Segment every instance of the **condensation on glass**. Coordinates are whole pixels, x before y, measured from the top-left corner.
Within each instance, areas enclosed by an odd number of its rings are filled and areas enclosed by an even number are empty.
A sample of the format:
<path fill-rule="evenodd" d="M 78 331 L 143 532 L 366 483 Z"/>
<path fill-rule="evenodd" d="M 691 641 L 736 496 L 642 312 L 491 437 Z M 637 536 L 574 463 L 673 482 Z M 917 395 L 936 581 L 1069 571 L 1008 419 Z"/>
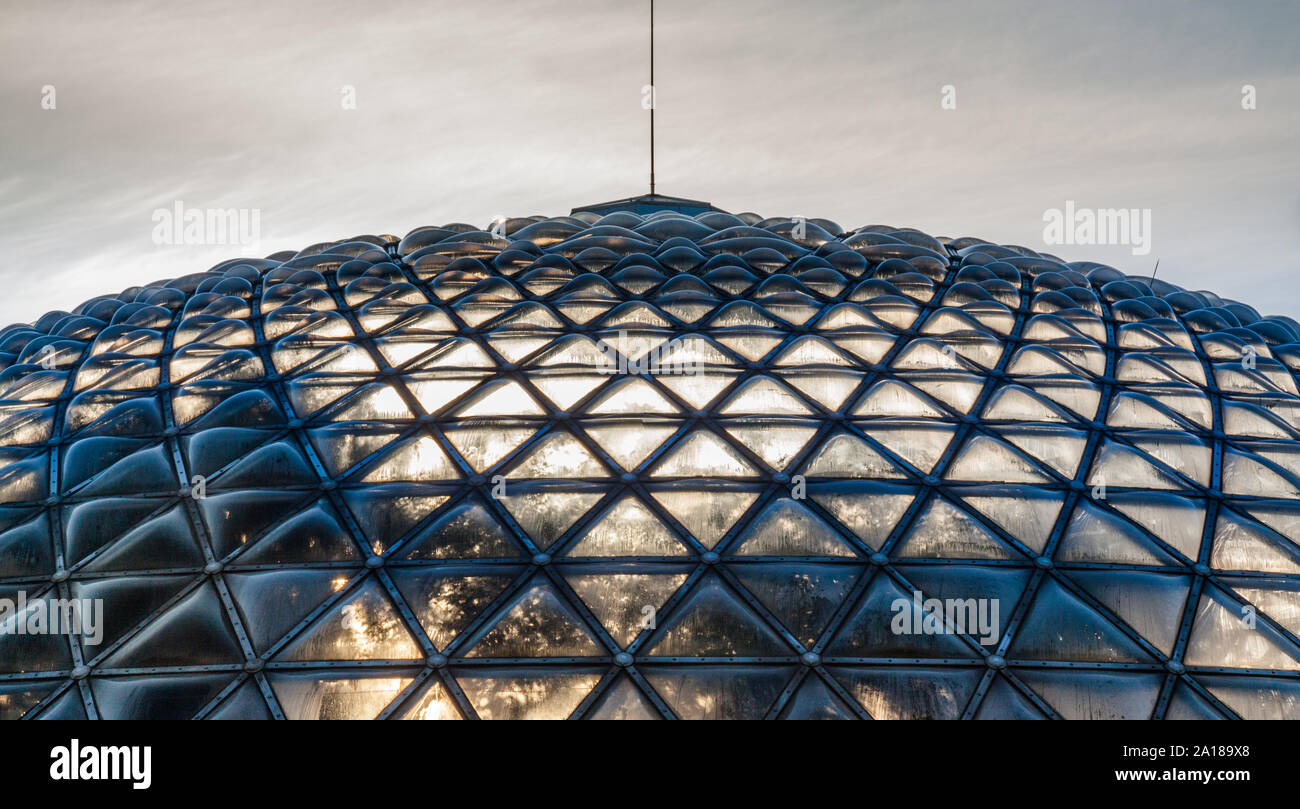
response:
<path fill-rule="evenodd" d="M 664 212 L 511 219 L 493 231 L 459 223 L 222 263 L 209 271 L 104 297 L 0 333 L 0 598 L 99 600 L 102 636 L 16 633 L 22 613 L 8 615 L 0 641 L 0 715 L 9 718 L 993 718 L 1300 717 L 1300 324 L 1211 294 L 1020 248 L 876 225 L 849 231 L 830 221 Z M 921 598 L 996 601 L 1001 619 L 986 638 L 972 630 L 901 634 L 890 630 L 896 604 Z"/>

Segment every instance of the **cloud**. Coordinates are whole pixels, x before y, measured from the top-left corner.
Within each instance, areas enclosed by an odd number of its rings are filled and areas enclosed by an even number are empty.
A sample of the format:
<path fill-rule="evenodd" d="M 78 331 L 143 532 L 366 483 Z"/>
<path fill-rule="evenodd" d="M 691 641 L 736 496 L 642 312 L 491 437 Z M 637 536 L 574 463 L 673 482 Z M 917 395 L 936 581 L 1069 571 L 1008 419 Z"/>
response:
<path fill-rule="evenodd" d="M 1257 2 L 1246 11 L 1208 2 L 897 2 L 889 3 L 662 0 L 657 4 L 658 176 L 661 192 L 708 199 L 728 210 L 829 217 L 848 227 L 877 222 L 917 227 L 940 236 L 978 235 L 1146 273 L 1159 256 L 1161 278 L 1192 288 L 1207 288 L 1273 312 L 1300 316 L 1295 244 L 1300 234 L 1300 158 L 1293 146 L 1300 119 L 1300 73 L 1289 37 L 1300 22 L 1294 3 Z M 199 271 L 243 249 L 153 245 L 153 209 L 173 205 L 259 209 L 262 251 L 297 249 L 319 241 L 452 221 L 484 224 L 496 215 L 564 214 L 574 205 L 638 193 L 645 188 L 647 133 L 639 95 L 647 77 L 644 3 L 537 1 L 490 5 L 438 2 L 311 3 L 12 3 L 0 36 L 3 151 L 0 155 L 0 258 L 9 293 L 0 300 L 0 321 L 26 320 L 124 287 Z M 1070 200 L 1087 207 L 1152 209 L 1153 254 L 1135 259 L 1127 247 L 1050 248 L 1042 244 L 1042 212 Z M 1241 110 L 1241 86 L 1257 86 L 1258 109 Z M 40 89 L 56 86 L 58 109 L 40 109 Z M 957 109 L 940 109 L 940 87 L 956 87 Z M 339 104 L 344 84 L 356 89 L 357 109 Z"/>

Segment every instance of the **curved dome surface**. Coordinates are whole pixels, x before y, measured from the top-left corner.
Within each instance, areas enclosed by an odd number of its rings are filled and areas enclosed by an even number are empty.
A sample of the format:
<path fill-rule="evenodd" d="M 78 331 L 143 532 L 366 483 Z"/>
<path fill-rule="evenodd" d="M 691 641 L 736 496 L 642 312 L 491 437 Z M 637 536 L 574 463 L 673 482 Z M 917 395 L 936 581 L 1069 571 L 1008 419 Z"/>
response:
<path fill-rule="evenodd" d="M 1300 397 L 1300 324 L 1213 295 L 1021 248 L 877 225 L 847 231 L 833 222 L 707 211 L 513 218 L 488 231 L 460 223 L 318 245 L 105 296 L 0 333 L 0 597 L 12 603 L 0 626 L 0 717 L 378 718 L 1071 718 L 1300 717 Z M 39 632 L 32 620 L 56 598 L 86 605 L 79 632 Z"/>

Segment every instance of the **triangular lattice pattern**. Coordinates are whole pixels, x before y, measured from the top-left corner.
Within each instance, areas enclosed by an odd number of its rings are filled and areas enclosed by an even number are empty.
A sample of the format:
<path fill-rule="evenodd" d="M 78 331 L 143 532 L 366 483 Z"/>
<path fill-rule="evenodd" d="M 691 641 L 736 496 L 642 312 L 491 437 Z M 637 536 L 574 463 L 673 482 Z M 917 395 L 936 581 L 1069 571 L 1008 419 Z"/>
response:
<path fill-rule="evenodd" d="M 135 289 L 0 331 L 0 597 L 103 599 L 101 643 L 76 635 L 0 634 L 0 717 L 525 718 L 1077 718 L 1300 717 L 1300 324 L 1216 296 L 1020 248 L 876 225 L 848 231 L 829 221 L 663 212 L 511 219 L 490 230 L 457 224 L 311 247 Z M 995 632 L 894 633 L 891 606 L 919 591 L 925 598 L 996 601 L 1001 617 Z"/>

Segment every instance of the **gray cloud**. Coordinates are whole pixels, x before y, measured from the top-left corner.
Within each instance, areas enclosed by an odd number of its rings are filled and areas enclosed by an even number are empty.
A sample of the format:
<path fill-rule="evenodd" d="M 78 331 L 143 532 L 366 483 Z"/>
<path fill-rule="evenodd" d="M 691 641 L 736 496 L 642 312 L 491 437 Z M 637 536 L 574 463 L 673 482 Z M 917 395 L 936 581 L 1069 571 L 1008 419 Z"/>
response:
<path fill-rule="evenodd" d="M 1243 300 L 1268 313 L 1300 314 L 1295 244 L 1300 237 L 1300 68 L 1290 39 L 1300 27 L 1300 8 L 1292 2 L 981 2 L 736 2 L 659 0 L 657 54 L 660 191 L 707 199 L 726 209 L 827 217 L 851 226 L 877 222 L 917 227 L 940 236 L 976 235 L 1147 273 L 1159 257 L 1161 278 Z M 260 254 L 363 233 L 404 232 L 417 225 L 567 211 L 572 205 L 641 193 L 646 184 L 646 120 L 639 98 L 647 76 L 644 2 L 364 3 L 74 3 L 4 2 L 0 30 L 0 215 L 4 218 L 2 322 L 26 319 L 125 287 L 194 272 L 246 250 L 229 246 L 154 246 L 152 210 L 173 205 L 261 209 Z M 1043 212 L 1070 200 L 1087 207 L 1152 209 L 1152 255 L 1134 257 L 1128 247 L 1046 247 L 1042 242 Z M 1258 110 L 1240 109 L 1242 84 L 1258 87 Z M 957 110 L 940 109 L 940 86 L 956 86 Z M 40 109 L 41 86 L 57 87 L 57 110 Z M 341 86 L 356 87 L 357 110 L 341 109 Z"/>

